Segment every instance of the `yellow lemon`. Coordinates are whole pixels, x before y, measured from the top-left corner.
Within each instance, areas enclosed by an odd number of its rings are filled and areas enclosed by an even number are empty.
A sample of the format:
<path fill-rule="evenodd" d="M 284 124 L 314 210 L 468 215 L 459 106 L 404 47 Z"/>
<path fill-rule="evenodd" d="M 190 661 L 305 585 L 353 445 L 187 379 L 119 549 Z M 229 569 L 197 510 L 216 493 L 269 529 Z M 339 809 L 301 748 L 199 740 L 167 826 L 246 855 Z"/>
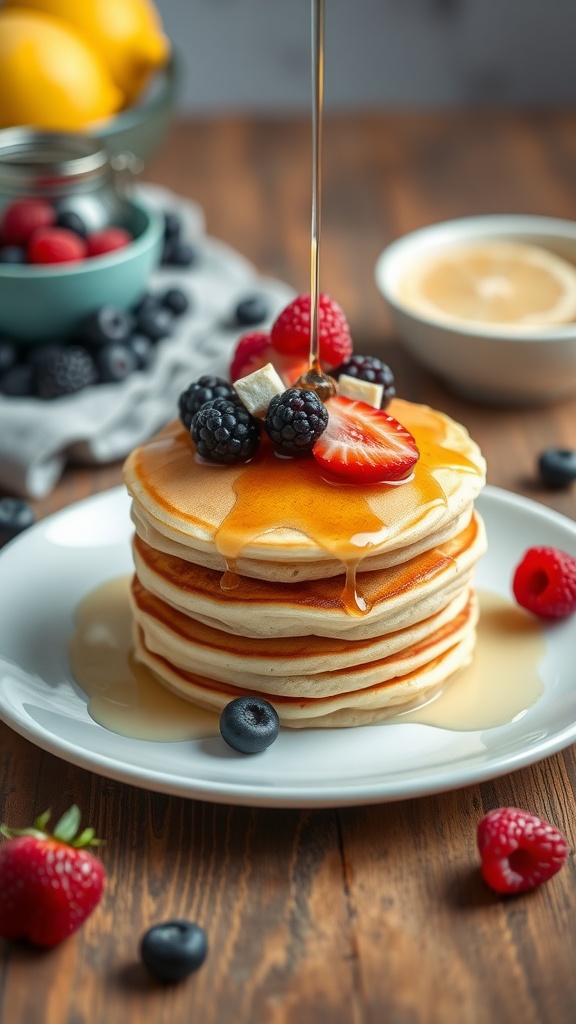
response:
<path fill-rule="evenodd" d="M 7 0 L 7 7 L 24 7 L 49 14 L 62 19 L 81 32 L 106 63 L 114 80 L 125 95 L 129 103 L 134 101 L 147 83 L 152 72 L 166 63 L 170 50 L 169 42 L 162 30 L 161 20 L 151 0 Z"/>
<path fill-rule="evenodd" d="M 488 240 L 475 243 L 450 246 L 437 250 L 413 265 L 404 275 L 399 292 L 402 301 L 416 311 L 432 319 L 448 322 L 454 321 L 513 330 L 555 325 L 576 321 L 576 267 L 558 255 L 540 246 L 518 242 Z"/>
<path fill-rule="evenodd" d="M 108 117 L 122 105 L 123 96 L 97 52 L 92 51 L 82 36 L 72 28 L 55 18 L 40 13 L 13 8 L 0 11 L 0 127 L 23 125 L 52 130 L 77 130 L 90 122 Z"/>

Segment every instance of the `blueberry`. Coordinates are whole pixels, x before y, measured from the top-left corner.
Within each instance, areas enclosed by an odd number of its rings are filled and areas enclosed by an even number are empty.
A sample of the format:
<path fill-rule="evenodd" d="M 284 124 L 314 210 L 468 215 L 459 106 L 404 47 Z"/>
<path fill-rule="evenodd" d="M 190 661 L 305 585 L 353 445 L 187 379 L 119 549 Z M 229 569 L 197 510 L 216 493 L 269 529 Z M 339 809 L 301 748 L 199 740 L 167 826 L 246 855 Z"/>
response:
<path fill-rule="evenodd" d="M 576 478 L 576 451 L 565 449 L 550 449 L 543 452 L 539 457 L 538 466 L 541 477 L 548 486 L 554 488 L 568 487 Z"/>
<path fill-rule="evenodd" d="M 34 373 L 33 368 L 29 365 L 24 363 L 15 365 L 0 376 L 0 393 L 7 396 L 19 398 L 31 396 L 34 389 Z"/>
<path fill-rule="evenodd" d="M 133 329 L 133 320 L 132 316 L 112 306 L 102 306 L 87 317 L 81 325 L 80 332 L 83 342 L 92 347 L 97 348 L 108 343 L 121 343 L 127 341 Z"/>
<path fill-rule="evenodd" d="M 95 356 L 99 379 L 100 383 L 119 383 L 138 369 L 138 357 L 128 344 L 120 343 L 111 343 L 101 347 Z"/>
<path fill-rule="evenodd" d="M 18 265 L 27 263 L 27 254 L 24 248 L 14 245 L 7 245 L 0 248 L 0 263 Z"/>
<path fill-rule="evenodd" d="M 4 544 L 32 525 L 36 519 L 31 505 L 26 500 L 9 497 L 4 497 L 0 499 L 0 544 Z"/>
<path fill-rule="evenodd" d="M 184 267 L 188 267 L 194 264 L 198 258 L 198 254 L 194 247 L 188 243 L 177 240 L 170 240 L 165 243 L 161 261 L 163 265 Z"/>
<path fill-rule="evenodd" d="M 227 744 L 237 751 L 248 754 L 262 751 L 277 739 L 279 728 L 279 718 L 275 709 L 268 701 L 256 696 L 242 696 L 231 701 L 223 710 L 220 719 L 220 733 Z"/>
<path fill-rule="evenodd" d="M 143 936 L 140 946 L 140 954 L 143 962 L 147 969 L 161 981 L 174 982 L 182 980 L 195 971 L 203 964 L 207 955 L 207 942 L 204 930 L 193 922 L 175 919 L 152 926 Z"/>
<path fill-rule="evenodd" d="M 164 238 L 167 240 L 174 240 L 180 238 L 182 230 L 182 219 L 180 215 L 173 211 L 166 211 L 164 214 Z"/>
<path fill-rule="evenodd" d="M 142 333 L 154 342 L 158 341 L 172 333 L 173 327 L 173 316 L 168 310 L 158 306 L 156 309 L 145 311 L 138 315 L 137 320 L 137 327 L 138 333 Z"/>
<path fill-rule="evenodd" d="M 238 325 L 247 326 L 260 323 L 266 319 L 269 312 L 268 305 L 262 296 L 250 296 L 238 302 L 235 311 L 235 321 Z"/>
<path fill-rule="evenodd" d="M 18 350 L 16 345 L 14 342 L 7 339 L 0 339 L 0 374 L 4 373 L 15 365 L 18 359 Z"/>
<path fill-rule="evenodd" d="M 56 226 L 67 229 L 84 238 L 87 236 L 88 232 L 87 226 L 81 216 L 73 210 L 64 210 L 57 214 Z"/>
<path fill-rule="evenodd" d="M 139 370 L 146 369 L 151 363 L 154 353 L 154 346 L 152 341 L 146 336 L 142 334 L 134 334 L 129 339 L 127 343 L 128 348 L 133 352 L 136 358 L 136 368 Z"/>
<path fill-rule="evenodd" d="M 167 290 L 161 298 L 161 304 L 171 312 L 174 316 L 180 316 L 188 310 L 190 304 L 189 299 L 185 292 L 178 288 L 174 287 Z"/>

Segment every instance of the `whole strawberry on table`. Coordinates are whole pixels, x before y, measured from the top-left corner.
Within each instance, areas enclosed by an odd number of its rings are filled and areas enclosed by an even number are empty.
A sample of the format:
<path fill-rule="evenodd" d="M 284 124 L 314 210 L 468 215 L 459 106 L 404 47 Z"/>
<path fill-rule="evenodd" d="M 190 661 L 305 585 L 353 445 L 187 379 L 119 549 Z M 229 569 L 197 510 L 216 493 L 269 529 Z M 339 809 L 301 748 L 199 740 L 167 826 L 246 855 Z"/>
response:
<path fill-rule="evenodd" d="M 32 828 L 14 829 L 1 825 L 0 831 L 6 840 L 0 844 L 0 937 L 10 940 L 26 939 L 38 946 L 53 947 L 77 930 L 99 903 L 104 890 L 105 872 L 103 865 L 90 849 L 101 844 L 91 827 L 80 830 L 80 810 L 74 804 L 60 819 L 51 834 L 46 830 L 51 814 L 49 810 L 37 818 Z"/>

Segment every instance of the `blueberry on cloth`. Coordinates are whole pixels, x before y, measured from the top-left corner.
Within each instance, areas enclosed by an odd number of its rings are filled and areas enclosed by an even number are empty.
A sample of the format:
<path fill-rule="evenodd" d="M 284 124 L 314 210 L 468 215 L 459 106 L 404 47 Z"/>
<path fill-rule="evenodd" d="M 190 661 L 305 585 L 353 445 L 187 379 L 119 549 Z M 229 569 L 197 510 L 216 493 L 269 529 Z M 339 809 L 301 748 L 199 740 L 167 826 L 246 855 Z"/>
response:
<path fill-rule="evenodd" d="M 80 328 L 80 335 L 83 341 L 91 347 L 96 347 L 115 342 L 126 342 L 133 329 L 133 318 L 128 314 L 112 306 L 106 305 L 101 307 L 87 317 Z"/>
<path fill-rule="evenodd" d="M 160 923 L 148 929 L 141 940 L 140 949 L 141 958 L 146 968 L 160 980 L 168 982 L 176 982 L 182 980 L 200 967 L 207 957 L 207 942 L 204 930 L 193 922 L 176 919 Z"/>
<path fill-rule="evenodd" d="M 174 316 L 180 316 L 187 311 L 190 305 L 190 300 L 186 293 L 181 288 L 173 287 L 167 290 L 161 298 L 161 305 L 168 309 Z"/>
<path fill-rule="evenodd" d="M 96 354 L 96 362 L 100 383 L 119 383 L 138 369 L 138 362 L 137 355 L 128 344 L 114 343 L 103 346 Z"/>
<path fill-rule="evenodd" d="M 0 501 L 0 545 L 4 544 L 32 525 L 35 520 L 34 512 L 30 504 L 24 500 L 11 497 L 2 497 Z"/>
<path fill-rule="evenodd" d="M 261 752 L 276 740 L 279 730 L 279 717 L 274 707 L 267 701 L 257 696 L 242 696 L 234 699 L 224 707 L 220 717 L 220 734 L 228 745 L 239 752 L 249 754 Z"/>
<path fill-rule="evenodd" d="M 247 297 L 238 302 L 235 311 L 235 320 L 237 324 L 244 326 L 254 325 L 260 323 L 266 319 L 269 312 L 268 305 L 263 297 L 255 295 Z"/>

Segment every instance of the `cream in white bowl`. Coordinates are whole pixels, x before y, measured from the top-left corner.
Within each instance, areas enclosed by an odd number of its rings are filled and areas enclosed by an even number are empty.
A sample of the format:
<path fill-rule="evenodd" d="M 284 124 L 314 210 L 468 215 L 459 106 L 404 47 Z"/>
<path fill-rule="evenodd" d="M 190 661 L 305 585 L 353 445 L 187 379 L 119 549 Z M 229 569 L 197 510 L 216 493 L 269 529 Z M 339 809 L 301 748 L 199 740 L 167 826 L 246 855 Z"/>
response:
<path fill-rule="evenodd" d="M 415 231 L 395 241 L 380 256 L 376 265 L 376 284 L 390 308 L 395 326 L 404 345 L 418 361 L 441 377 L 454 390 L 480 400 L 509 404 L 549 403 L 576 391 L 576 223 L 560 219 L 523 215 L 494 215 L 465 218 L 437 224 Z M 498 322 L 496 312 L 494 321 L 473 318 L 465 301 L 451 310 L 428 302 L 419 284 L 424 270 L 440 257 L 469 251 L 471 246 L 481 247 L 488 242 L 514 247 L 520 245 L 533 257 L 534 273 L 538 271 L 539 253 L 544 267 L 551 265 L 565 291 L 553 309 L 543 310 L 540 323 L 537 313 L 529 313 L 524 322 Z M 494 294 L 496 309 L 500 292 L 505 298 L 506 280 L 495 274 L 483 280 L 483 287 Z M 530 275 L 523 284 L 530 289 Z"/>

